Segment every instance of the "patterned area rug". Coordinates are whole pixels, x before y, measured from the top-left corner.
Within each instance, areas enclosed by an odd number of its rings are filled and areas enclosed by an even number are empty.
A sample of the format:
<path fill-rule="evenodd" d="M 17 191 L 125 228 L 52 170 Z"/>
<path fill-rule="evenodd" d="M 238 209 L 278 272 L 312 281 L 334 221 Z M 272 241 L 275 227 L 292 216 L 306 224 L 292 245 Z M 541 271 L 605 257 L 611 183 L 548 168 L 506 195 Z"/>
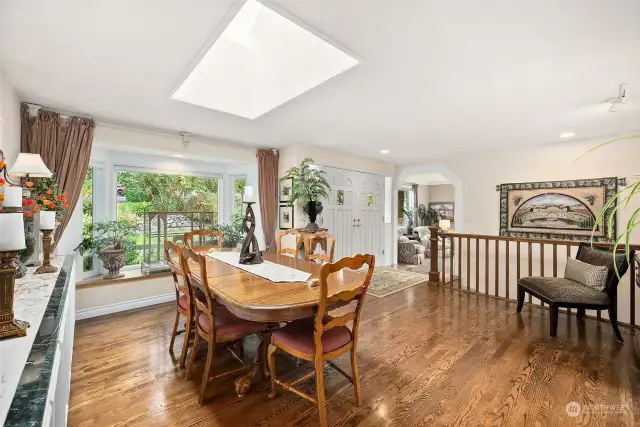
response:
<path fill-rule="evenodd" d="M 375 267 L 371 282 L 368 289 L 368 294 L 381 298 L 395 293 L 408 288 L 428 281 L 428 275 L 386 267 Z"/>

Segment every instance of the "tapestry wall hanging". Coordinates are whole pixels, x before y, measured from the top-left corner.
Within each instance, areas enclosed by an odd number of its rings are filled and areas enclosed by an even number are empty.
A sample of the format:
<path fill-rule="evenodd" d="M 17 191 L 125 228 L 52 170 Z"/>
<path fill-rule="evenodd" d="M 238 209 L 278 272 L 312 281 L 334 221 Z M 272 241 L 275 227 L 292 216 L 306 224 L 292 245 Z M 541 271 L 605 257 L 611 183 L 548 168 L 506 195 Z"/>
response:
<path fill-rule="evenodd" d="M 588 241 L 591 237 L 594 224 L 603 207 L 617 192 L 618 182 L 615 178 L 583 179 L 577 180 L 505 184 L 499 185 L 500 197 L 500 235 L 506 236 L 545 239 L 556 239 Z M 604 221 L 598 225 L 593 234 L 593 241 L 598 242 L 609 241 L 606 234 L 606 225 L 610 219 L 612 208 L 605 213 Z M 617 235 L 615 218 L 613 224 L 613 234 Z"/>

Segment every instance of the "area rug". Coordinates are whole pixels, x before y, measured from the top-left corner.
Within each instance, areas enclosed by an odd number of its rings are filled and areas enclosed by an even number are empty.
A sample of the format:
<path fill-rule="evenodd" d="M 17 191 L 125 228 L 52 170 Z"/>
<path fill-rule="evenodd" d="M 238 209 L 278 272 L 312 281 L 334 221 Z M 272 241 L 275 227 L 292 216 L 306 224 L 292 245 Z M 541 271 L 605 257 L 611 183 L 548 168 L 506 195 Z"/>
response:
<path fill-rule="evenodd" d="M 367 293 L 378 298 L 382 298 L 408 288 L 428 281 L 428 275 L 385 267 L 375 267 L 371 282 Z"/>

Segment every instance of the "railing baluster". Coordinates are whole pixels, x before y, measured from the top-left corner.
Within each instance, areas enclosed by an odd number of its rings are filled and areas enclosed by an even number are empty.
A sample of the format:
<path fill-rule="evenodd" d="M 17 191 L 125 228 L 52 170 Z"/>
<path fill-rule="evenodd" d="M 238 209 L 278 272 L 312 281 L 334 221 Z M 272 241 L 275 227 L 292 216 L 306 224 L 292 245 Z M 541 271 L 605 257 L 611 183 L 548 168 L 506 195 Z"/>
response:
<path fill-rule="evenodd" d="M 479 292 L 479 243 L 480 239 L 475 239 L 476 241 L 476 261 L 475 265 L 476 271 L 476 276 L 475 280 L 476 292 Z"/>
<path fill-rule="evenodd" d="M 571 246 L 568 244 L 566 245 L 567 259 L 570 257 L 571 253 Z M 567 308 L 567 313 L 570 317 L 571 313 L 571 308 Z"/>
<path fill-rule="evenodd" d="M 466 262 L 467 280 L 467 284 L 466 289 L 470 291 L 470 243 L 471 239 L 467 237 L 467 255 Z"/>
<path fill-rule="evenodd" d="M 454 243 L 452 237 L 450 240 L 450 283 L 451 287 L 453 287 L 454 273 Z"/>
<path fill-rule="evenodd" d="M 495 240 L 495 283 L 494 296 L 499 296 L 499 240 Z"/>
<path fill-rule="evenodd" d="M 544 243 L 540 243 L 540 276 L 543 277 L 544 277 Z M 543 308 L 545 304 L 543 301 L 540 301 L 540 304 Z"/>
<path fill-rule="evenodd" d="M 458 288 L 461 289 L 462 271 L 462 238 L 458 237 L 458 259 Z"/>
<path fill-rule="evenodd" d="M 489 281 L 489 239 L 486 239 L 485 242 L 485 295 L 488 295 Z"/>
<path fill-rule="evenodd" d="M 516 250 L 517 266 L 516 271 L 517 279 L 518 283 L 521 277 L 521 270 L 520 261 L 521 257 L 520 250 L 520 242 L 516 242 Z"/>
<path fill-rule="evenodd" d="M 532 244 L 530 241 L 528 244 L 528 276 L 532 276 Z M 532 304 L 532 298 L 531 294 L 528 294 L 528 302 Z"/>
<path fill-rule="evenodd" d="M 445 239 L 446 239 L 443 235 L 442 240 L 442 281 L 443 287 L 446 283 L 446 263 L 445 244 Z"/>
<path fill-rule="evenodd" d="M 557 245 L 555 244 L 553 244 L 553 277 L 557 277 Z"/>
<path fill-rule="evenodd" d="M 506 274 L 506 282 L 505 280 L 506 286 L 506 297 L 508 300 L 509 296 L 509 277 L 510 273 L 509 252 L 509 241 L 505 241 L 505 254 Z"/>

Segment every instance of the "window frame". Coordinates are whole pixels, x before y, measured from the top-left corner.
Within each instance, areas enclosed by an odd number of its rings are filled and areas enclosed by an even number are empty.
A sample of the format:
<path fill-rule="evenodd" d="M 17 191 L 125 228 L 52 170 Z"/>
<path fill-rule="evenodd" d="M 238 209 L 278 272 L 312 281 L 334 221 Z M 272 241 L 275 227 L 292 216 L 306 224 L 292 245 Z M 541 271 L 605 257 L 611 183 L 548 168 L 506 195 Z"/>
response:
<path fill-rule="evenodd" d="M 105 166 L 104 162 L 96 161 L 91 160 L 89 166 L 89 168 L 93 169 L 92 182 L 92 221 L 94 224 L 102 218 L 104 218 L 104 201 L 99 197 L 101 188 L 104 188 L 105 172 Z M 93 260 L 93 268 L 90 270 L 84 271 L 83 266 L 83 258 L 85 257 L 80 256 L 80 260 L 78 265 L 80 265 L 79 272 L 79 278 L 80 280 L 104 274 L 104 269 L 97 255 L 94 255 Z M 84 210 L 82 210 L 82 214 L 84 215 Z"/>
<path fill-rule="evenodd" d="M 224 223 L 224 215 L 223 215 L 225 191 L 224 192 L 225 183 L 224 174 L 220 173 L 210 173 L 195 171 L 187 171 L 171 169 L 149 168 L 119 164 L 114 164 L 112 170 L 110 182 L 107 193 L 109 202 L 107 212 L 111 220 L 117 220 L 117 213 L 118 205 L 116 193 L 117 183 L 117 175 L 119 171 L 132 172 L 150 173 L 170 175 L 214 178 L 218 178 L 218 224 Z M 141 268 L 141 264 L 135 264 L 122 267 L 121 271 L 129 271 Z"/>

